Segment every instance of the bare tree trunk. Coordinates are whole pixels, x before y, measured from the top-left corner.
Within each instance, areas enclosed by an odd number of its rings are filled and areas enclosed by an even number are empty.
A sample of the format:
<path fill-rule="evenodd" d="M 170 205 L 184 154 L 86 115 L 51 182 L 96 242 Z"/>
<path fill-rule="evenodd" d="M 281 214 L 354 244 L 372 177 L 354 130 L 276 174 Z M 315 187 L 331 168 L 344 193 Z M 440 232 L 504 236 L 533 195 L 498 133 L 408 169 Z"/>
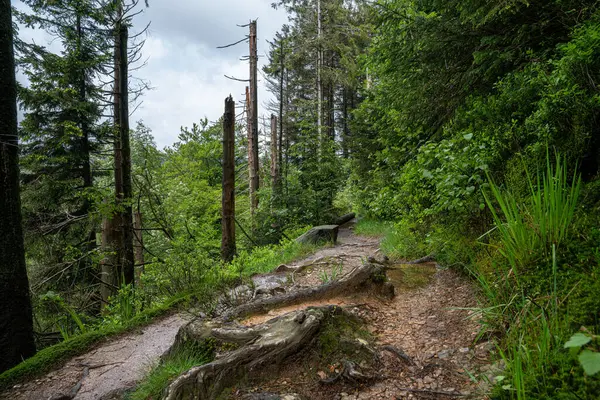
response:
<path fill-rule="evenodd" d="M 250 124 L 251 128 L 248 132 L 249 148 L 252 152 L 252 159 L 249 158 L 250 189 L 251 211 L 254 227 L 254 215 L 258 206 L 258 201 L 257 192 L 259 188 L 259 166 L 258 115 L 257 60 L 258 62 L 257 47 L 257 27 L 256 20 L 250 22 L 249 28 L 250 28 L 249 42 L 250 50 L 250 105 L 249 109 L 250 115 Z"/>
<path fill-rule="evenodd" d="M 221 254 L 223 262 L 230 262 L 233 258 L 236 252 L 235 235 L 235 151 L 234 147 L 235 133 L 235 103 L 230 95 L 225 101 L 225 111 L 223 119 L 223 170 L 222 193 L 222 231 Z"/>
<path fill-rule="evenodd" d="M 22 230 L 18 158 L 17 109 L 16 105 L 17 95 L 13 47 L 13 31 L 11 13 L 11 5 L 9 0 L 0 0 L 0 355 L 0 373 L 10 368 L 36 352 L 33 335 L 32 309 L 29 294 L 29 284 L 27 274 Z"/>
<path fill-rule="evenodd" d="M 278 150 L 279 146 L 278 145 L 277 118 L 273 113 L 271 116 L 271 169 L 272 187 L 275 192 L 278 188 L 279 182 L 279 166 L 278 159 L 279 161 Z"/>
<path fill-rule="evenodd" d="M 284 41 L 284 37 L 282 37 L 280 43 L 280 78 L 279 109 L 279 126 L 278 149 L 278 163 L 281 175 L 281 171 L 283 164 L 283 138 L 284 98 L 284 82 L 285 64 Z"/>
<path fill-rule="evenodd" d="M 342 97 L 342 116 L 343 120 L 342 133 L 342 138 L 341 142 L 343 158 L 347 159 L 349 155 L 348 148 L 348 93 L 348 89 L 344 87 Z"/>
<path fill-rule="evenodd" d="M 114 148 L 116 211 L 113 220 L 114 238 L 117 266 L 115 270 L 117 274 L 117 280 L 125 284 L 134 284 L 134 269 L 133 236 L 132 210 L 130 201 L 132 197 L 131 164 L 129 132 L 128 87 L 128 59 L 127 50 L 128 30 L 122 19 L 122 5 L 119 4 L 115 29 L 115 72 L 114 111 L 115 137 Z"/>
<path fill-rule="evenodd" d="M 89 143 L 90 129 L 86 115 L 82 112 L 79 117 L 79 121 L 81 132 L 80 144 L 81 158 L 81 171 L 84 190 L 93 187 L 93 179 L 90 160 L 90 147 Z M 76 24 L 77 38 L 77 55 L 80 61 L 83 64 L 84 53 L 82 43 L 84 34 L 81 21 L 81 11 L 78 11 Z M 79 65 L 78 76 L 79 100 L 82 105 L 86 102 L 86 72 L 84 67 Z M 88 239 L 85 246 L 89 254 L 92 254 L 96 246 L 96 233 L 95 224 L 92 224 L 91 228 L 88 234 Z M 90 255 L 81 260 L 79 269 L 85 272 L 86 278 L 90 276 L 91 267 L 93 262 Z M 84 197 L 81 212 L 82 214 L 89 215 L 91 203 L 86 193 Z"/>
<path fill-rule="evenodd" d="M 120 77 L 119 75 L 121 101 L 120 102 L 120 127 L 119 125 L 122 159 L 123 201 L 122 221 L 123 239 L 123 250 L 122 265 L 125 284 L 133 284 L 135 275 L 134 270 L 133 231 L 132 210 L 131 200 L 133 196 L 131 170 L 131 159 L 129 119 L 128 74 L 128 52 L 127 54 L 128 29 L 125 24 L 121 24 L 119 35 L 121 56 L 120 59 Z"/>
<path fill-rule="evenodd" d="M 321 47 L 322 27 L 321 0 L 317 0 L 317 63 L 316 67 L 317 73 L 317 128 L 319 140 L 322 140 L 322 124 L 323 116 L 322 118 L 323 106 L 323 93 L 322 70 L 322 65 L 323 53 Z"/>
<path fill-rule="evenodd" d="M 134 232 L 135 236 L 134 243 L 135 274 L 135 282 L 136 286 L 140 287 L 141 278 L 142 273 L 143 275 L 145 262 L 144 257 L 143 237 L 142 222 L 142 216 L 141 212 L 137 211 L 134 215 Z"/>

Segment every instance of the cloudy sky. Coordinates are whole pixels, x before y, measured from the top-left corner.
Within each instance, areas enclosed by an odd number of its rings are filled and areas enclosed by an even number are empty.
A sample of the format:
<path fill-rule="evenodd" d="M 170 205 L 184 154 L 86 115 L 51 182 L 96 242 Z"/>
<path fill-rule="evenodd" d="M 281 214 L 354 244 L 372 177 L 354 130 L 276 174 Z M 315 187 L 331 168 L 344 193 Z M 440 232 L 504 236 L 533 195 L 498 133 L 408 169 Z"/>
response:
<path fill-rule="evenodd" d="M 285 11 L 272 9 L 270 0 L 150 0 L 150 6 L 134 19 L 134 30 L 141 30 L 150 22 L 143 53 L 148 59 L 147 66 L 134 74 L 148 81 L 153 88 L 143 96 L 143 103 L 132 116 L 132 127 L 140 119 L 152 130 L 159 147 L 169 146 L 176 141 L 181 126 L 190 126 L 206 116 L 211 122 L 217 120 L 223 112 L 225 98 L 230 94 L 240 102 L 244 97 L 245 83 L 232 81 L 224 77 L 225 74 L 246 80 L 249 74 L 248 62 L 238 60 L 248 54 L 248 44 L 242 43 L 229 49 L 219 49 L 215 47 L 239 41 L 248 33 L 248 28 L 236 27 L 257 18 L 259 67 L 266 61 L 268 42 L 287 20 Z M 269 98 L 259 74 L 259 114 L 267 113 L 264 107 Z M 35 39 L 38 44 L 50 43 L 42 33 L 22 30 L 21 34 Z"/>

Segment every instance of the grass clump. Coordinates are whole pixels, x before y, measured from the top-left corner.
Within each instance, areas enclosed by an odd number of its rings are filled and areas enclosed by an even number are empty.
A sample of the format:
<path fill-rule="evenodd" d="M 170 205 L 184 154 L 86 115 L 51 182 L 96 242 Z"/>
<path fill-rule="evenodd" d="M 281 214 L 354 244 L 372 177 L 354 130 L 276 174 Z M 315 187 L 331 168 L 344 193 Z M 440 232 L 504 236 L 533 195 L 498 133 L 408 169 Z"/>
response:
<path fill-rule="evenodd" d="M 160 399 L 166 387 L 177 377 L 193 367 L 205 364 L 210 362 L 214 359 L 215 347 L 214 341 L 208 339 L 202 343 L 195 343 L 187 342 L 181 346 L 159 363 L 157 367 L 152 370 L 136 388 L 135 390 L 127 395 L 127 400 L 137 400 Z"/>

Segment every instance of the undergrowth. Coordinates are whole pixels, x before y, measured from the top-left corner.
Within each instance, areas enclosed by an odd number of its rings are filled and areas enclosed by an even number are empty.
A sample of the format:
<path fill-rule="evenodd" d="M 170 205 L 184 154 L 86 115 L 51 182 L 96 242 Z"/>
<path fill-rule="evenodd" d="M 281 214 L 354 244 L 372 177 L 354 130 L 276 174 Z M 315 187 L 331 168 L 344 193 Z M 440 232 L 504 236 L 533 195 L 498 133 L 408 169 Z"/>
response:
<path fill-rule="evenodd" d="M 482 235 L 454 223 L 415 223 L 408 217 L 393 224 L 370 221 L 361 222 L 371 231 L 386 231 L 381 247 L 391 258 L 408 259 L 434 254 L 437 261 L 445 266 L 453 266 L 471 275 L 482 291 L 481 305 L 471 311 L 483 326 L 478 339 L 495 341 L 499 356 L 505 362 L 506 370 L 497 377 L 493 397 L 499 399 L 594 399 L 600 392 L 600 373 L 590 373 L 600 369 L 597 339 L 600 325 L 600 214 L 597 184 L 582 187 L 579 177 L 568 175 L 566 162 L 558 156 L 554 160 L 548 159 L 543 171 L 533 176 L 526 174 L 526 193 L 497 185 L 489 178 L 489 191 L 485 192 L 486 204 L 492 218 L 492 226 Z M 581 346 L 564 346 L 577 331 L 582 331 L 590 340 Z"/>

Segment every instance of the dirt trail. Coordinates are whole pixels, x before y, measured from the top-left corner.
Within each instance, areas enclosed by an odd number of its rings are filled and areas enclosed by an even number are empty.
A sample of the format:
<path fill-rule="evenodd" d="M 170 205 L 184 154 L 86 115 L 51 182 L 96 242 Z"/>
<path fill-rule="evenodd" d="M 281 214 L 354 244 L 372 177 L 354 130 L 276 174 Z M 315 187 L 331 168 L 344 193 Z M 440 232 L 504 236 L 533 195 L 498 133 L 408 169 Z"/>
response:
<path fill-rule="evenodd" d="M 22 385 L 17 385 L 11 390 L 0 395 L 1 400 L 65 400 L 69 399 L 84 400 L 93 400 L 119 398 L 119 394 L 132 387 L 141 380 L 150 368 L 155 365 L 159 358 L 171 345 L 179 329 L 186 321 L 181 315 L 175 314 L 156 321 L 151 324 L 115 339 L 99 345 L 90 351 L 80 356 L 72 358 L 61 368 L 51 372 L 40 378 Z"/>
<path fill-rule="evenodd" d="M 315 365 L 315 354 L 301 353 L 286 362 L 275 375 L 270 371 L 233 389 L 229 396 L 233 399 L 260 399 L 252 393 L 297 393 L 302 399 L 323 400 L 368 399 L 441 399 L 464 398 L 485 399 L 488 386 L 485 382 L 489 373 L 490 353 L 493 347 L 489 342 L 474 343 L 480 327 L 465 308 L 476 306 L 476 293 L 472 283 L 452 270 L 443 269 L 433 263 L 414 265 L 396 264 L 387 274 L 395 289 L 396 295 L 391 301 L 364 293 L 351 293 L 331 299 L 284 307 L 270 311 L 267 315 L 254 316 L 243 321 L 244 326 L 259 324 L 271 318 L 303 307 L 330 304 L 343 306 L 351 309 L 365 320 L 380 349 L 390 346 L 403 351 L 414 363 L 409 365 L 391 352 L 381 351 L 382 370 L 376 372 L 380 379 L 370 384 L 322 384 L 321 379 L 335 375 L 336 365 Z M 364 260 L 378 253 L 379 240 L 352 235 L 352 225 L 340 230 L 339 244 L 335 247 L 323 249 L 299 264 L 311 266 L 293 280 L 297 286 L 317 285 L 336 268 L 336 260 L 343 260 L 343 276 Z"/>
<path fill-rule="evenodd" d="M 367 322 L 367 327 L 374 337 L 379 348 L 389 345 L 406 353 L 413 362 L 409 365 L 391 352 L 381 351 L 382 370 L 377 372 L 379 379 L 369 384 L 348 385 L 340 383 L 325 385 L 320 382 L 324 375 L 331 376 L 337 366 L 310 365 L 307 361 L 311 357 L 303 352 L 287 360 L 274 375 L 270 373 L 241 384 L 228 393 L 230 398 L 253 398 L 251 393 L 298 393 L 302 398 L 335 400 L 354 399 L 448 399 L 463 396 L 479 399 L 485 398 L 482 388 L 468 378 L 485 373 L 491 347 L 489 343 L 473 344 L 479 327 L 464 308 L 475 306 L 475 294 L 472 284 L 452 270 L 443 270 L 431 263 L 416 265 L 397 265 L 387 273 L 395 288 L 396 295 L 391 301 L 365 293 L 348 293 L 337 298 L 276 309 L 267 314 L 248 318 L 243 324 L 254 325 L 290 311 L 312 305 L 335 304 L 351 308 Z M 0 399 L 55 400 L 105 400 L 122 398 L 122 393 L 136 384 L 172 344 L 178 330 L 187 321 L 180 315 L 172 315 L 112 341 L 102 344 L 85 354 L 70 360 L 63 367 L 27 384 L 17 386 L 10 391 L 0 395 Z M 337 246 L 324 248 L 294 265 L 303 267 L 302 272 L 270 274 L 254 277 L 255 282 L 282 284 L 288 290 L 317 286 L 325 282 L 345 275 L 374 255 L 380 256 L 378 239 L 357 236 L 352 233 L 353 223 L 340 229 Z"/>

